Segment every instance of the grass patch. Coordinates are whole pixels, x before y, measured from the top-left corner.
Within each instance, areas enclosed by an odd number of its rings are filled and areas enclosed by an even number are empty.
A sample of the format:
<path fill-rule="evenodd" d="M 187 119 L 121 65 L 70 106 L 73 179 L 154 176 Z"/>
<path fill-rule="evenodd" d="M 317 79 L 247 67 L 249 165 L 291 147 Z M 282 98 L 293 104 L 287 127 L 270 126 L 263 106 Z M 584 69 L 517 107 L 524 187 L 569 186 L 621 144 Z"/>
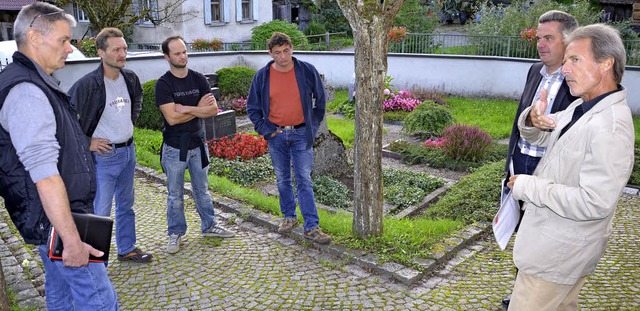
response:
<path fill-rule="evenodd" d="M 344 102 L 348 100 L 348 90 L 335 90 L 334 93 L 334 99 L 331 101 L 326 103 L 326 108 L 327 112 L 336 112 L 337 107 Z"/>
<path fill-rule="evenodd" d="M 327 118 L 327 125 L 330 131 L 334 134 L 341 138 L 346 148 L 353 148 L 353 145 L 355 137 L 355 125 L 353 121 L 329 116 Z"/>
<path fill-rule="evenodd" d="M 519 102 L 508 100 L 482 99 L 477 99 L 457 97 L 451 97 L 446 100 L 451 108 L 451 112 L 456 122 L 468 125 L 476 126 L 489 133 L 493 139 L 501 139 L 510 137 L 512 127 Z"/>

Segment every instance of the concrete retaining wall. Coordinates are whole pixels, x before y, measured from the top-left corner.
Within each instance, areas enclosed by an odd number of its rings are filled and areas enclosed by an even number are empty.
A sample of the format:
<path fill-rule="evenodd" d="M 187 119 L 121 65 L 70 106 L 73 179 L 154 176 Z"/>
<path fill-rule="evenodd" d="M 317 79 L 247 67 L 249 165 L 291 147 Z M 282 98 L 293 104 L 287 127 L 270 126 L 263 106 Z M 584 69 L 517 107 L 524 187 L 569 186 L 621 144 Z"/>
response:
<path fill-rule="evenodd" d="M 471 97 L 482 97 L 518 99 L 523 88 L 527 72 L 534 60 L 500 57 L 461 56 L 410 54 L 390 54 L 388 58 L 388 75 L 394 78 L 393 83 L 396 89 L 423 90 L 434 90 L 455 95 Z M 328 84 L 338 88 L 347 88 L 353 76 L 354 68 L 354 52 L 308 52 L 296 51 L 294 55 L 300 59 L 314 64 L 325 77 Z M 236 66 L 245 66 L 257 69 L 263 66 L 270 60 L 268 53 L 261 51 L 251 51 L 249 52 L 217 52 L 191 53 L 189 57 L 189 67 L 203 73 L 212 73 L 222 68 Z M 127 66 L 138 74 L 142 82 L 158 78 L 168 70 L 168 65 L 162 56 L 143 56 L 128 57 Z M 60 80 L 63 89 L 68 89 L 76 80 L 97 67 L 99 59 L 68 61 L 66 66 L 54 74 Z M 640 67 L 627 67 L 622 84 L 627 88 L 629 103 L 634 114 L 640 115 Z"/>

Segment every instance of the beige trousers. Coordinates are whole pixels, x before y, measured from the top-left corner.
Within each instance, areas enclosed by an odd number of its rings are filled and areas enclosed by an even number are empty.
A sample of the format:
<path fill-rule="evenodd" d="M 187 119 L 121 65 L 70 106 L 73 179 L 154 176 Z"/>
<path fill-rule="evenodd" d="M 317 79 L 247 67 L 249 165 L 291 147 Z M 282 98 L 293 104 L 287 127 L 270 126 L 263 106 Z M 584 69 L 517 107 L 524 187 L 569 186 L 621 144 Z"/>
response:
<path fill-rule="evenodd" d="M 515 283 L 509 306 L 508 311 L 574 311 L 578 310 L 578 295 L 586 280 L 586 276 L 581 278 L 573 285 L 563 285 L 543 280 L 524 273 L 519 270 Z"/>

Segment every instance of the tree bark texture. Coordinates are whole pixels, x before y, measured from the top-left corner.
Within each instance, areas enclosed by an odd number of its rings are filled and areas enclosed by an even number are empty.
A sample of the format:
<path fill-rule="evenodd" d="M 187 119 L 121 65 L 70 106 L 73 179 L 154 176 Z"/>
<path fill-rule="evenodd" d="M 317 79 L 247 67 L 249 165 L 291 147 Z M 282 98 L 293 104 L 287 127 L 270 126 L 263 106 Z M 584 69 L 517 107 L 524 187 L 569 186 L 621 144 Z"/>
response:
<path fill-rule="evenodd" d="M 395 17 L 402 5 L 402 0 L 373 1 L 369 0 L 338 0 L 339 5 L 354 31 L 356 87 L 355 137 L 354 146 L 354 207 L 353 230 L 359 237 L 364 238 L 381 235 L 383 231 L 382 149 L 384 82 L 387 70 L 387 35 Z"/>

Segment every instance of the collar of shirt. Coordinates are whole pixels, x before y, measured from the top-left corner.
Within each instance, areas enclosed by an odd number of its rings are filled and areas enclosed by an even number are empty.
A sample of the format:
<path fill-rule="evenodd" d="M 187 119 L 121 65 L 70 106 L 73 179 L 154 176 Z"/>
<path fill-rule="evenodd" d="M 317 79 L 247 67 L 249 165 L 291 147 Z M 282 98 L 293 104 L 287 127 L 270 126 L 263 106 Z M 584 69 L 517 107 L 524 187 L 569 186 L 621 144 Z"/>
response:
<path fill-rule="evenodd" d="M 559 75 L 561 75 L 561 71 L 562 67 L 559 67 L 558 69 L 551 73 L 548 73 L 548 68 L 546 65 L 542 65 L 544 66 L 540 69 L 540 73 L 544 78 L 549 79 L 555 77 L 556 77 Z"/>
<path fill-rule="evenodd" d="M 606 97 L 614 93 L 622 90 L 622 86 L 618 84 L 617 89 L 603 94 L 596 97 L 588 101 L 582 103 L 583 114 L 584 114 L 592 108 L 599 102 Z"/>

